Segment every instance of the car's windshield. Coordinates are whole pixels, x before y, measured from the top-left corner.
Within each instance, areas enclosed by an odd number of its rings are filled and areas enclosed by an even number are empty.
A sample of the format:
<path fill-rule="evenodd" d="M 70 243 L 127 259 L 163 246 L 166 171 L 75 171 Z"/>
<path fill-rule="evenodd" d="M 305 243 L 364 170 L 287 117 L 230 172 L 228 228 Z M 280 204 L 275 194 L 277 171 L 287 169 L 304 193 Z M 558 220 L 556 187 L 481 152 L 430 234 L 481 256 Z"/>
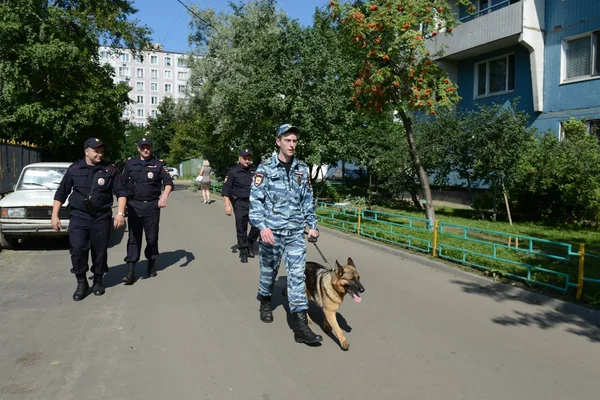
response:
<path fill-rule="evenodd" d="M 56 190 L 58 187 L 67 169 L 62 167 L 30 167 L 25 170 L 18 185 L 17 190 Z"/>

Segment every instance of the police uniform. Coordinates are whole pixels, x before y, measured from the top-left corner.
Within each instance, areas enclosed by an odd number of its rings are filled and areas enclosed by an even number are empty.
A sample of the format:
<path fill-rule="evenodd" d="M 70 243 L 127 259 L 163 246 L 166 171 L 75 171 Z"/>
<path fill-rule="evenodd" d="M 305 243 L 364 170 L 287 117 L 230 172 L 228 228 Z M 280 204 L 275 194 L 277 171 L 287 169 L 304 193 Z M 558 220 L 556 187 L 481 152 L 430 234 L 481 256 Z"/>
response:
<path fill-rule="evenodd" d="M 250 196 L 250 190 L 256 170 L 251 164 L 247 169 L 238 163 L 229 170 L 225 179 L 222 190 L 222 196 L 228 197 L 231 201 L 235 216 L 235 221 L 237 236 L 237 243 L 242 262 L 247 262 L 247 257 L 254 257 L 252 250 L 253 243 L 257 240 L 259 233 L 258 229 L 252 226 L 248 235 L 249 210 L 250 206 L 249 200 Z M 249 149 L 243 149 L 239 154 L 242 158 L 253 154 Z"/>
<path fill-rule="evenodd" d="M 127 192 L 118 169 L 113 165 L 102 162 L 96 165 L 87 165 L 85 158 L 69 166 L 55 194 L 54 199 L 64 204 L 67 199 L 69 203 L 70 217 L 68 232 L 70 243 L 70 250 L 72 267 L 71 272 L 77 276 L 79 284 L 82 275 L 86 287 L 85 274 L 89 270 L 88 261 L 88 253 L 91 249 L 92 266 L 91 270 L 94 274 L 94 293 L 99 296 L 105 292 L 102 286 L 102 276 L 107 270 L 107 251 L 112 219 L 113 194 L 118 197 L 127 197 Z M 104 146 L 98 138 L 90 138 L 84 144 L 84 148 Z M 84 295 L 77 296 L 74 294 L 74 300 L 80 300 Z"/>
<path fill-rule="evenodd" d="M 123 179 L 129 192 L 128 207 L 128 213 L 129 235 L 127 245 L 127 254 L 124 260 L 132 272 L 140 257 L 142 242 L 142 235 L 144 231 L 146 239 L 145 256 L 148 261 L 147 276 L 156 276 L 155 261 L 159 253 L 158 242 L 160 211 L 158 204 L 163 185 L 174 187 L 165 162 L 153 156 L 148 160 L 143 160 L 141 156 L 137 156 L 126 161 L 123 173 Z M 138 140 L 138 146 L 146 145 L 152 145 L 152 141 L 148 137 Z M 132 281 L 136 280 L 133 275 Z"/>
<path fill-rule="evenodd" d="M 317 218 L 314 210 L 312 185 L 311 187 L 309 170 L 306 164 L 294 158 L 288 172 L 285 165 L 278 159 L 278 154 L 274 154 L 272 158 L 262 162 L 257 169 L 250 195 L 250 223 L 261 231 L 269 227 L 272 231 L 275 243 L 273 247 L 261 240 L 259 247 L 260 278 L 257 298 L 261 303 L 261 320 L 272 323 L 271 298 L 281 259 L 285 258 L 287 277 L 287 289 L 290 310 L 293 314 L 295 339 L 300 342 L 311 343 L 323 340 L 320 336 L 314 334 L 306 324 L 306 313 L 308 306 L 305 283 L 306 245 L 304 231 L 306 224 L 312 229 L 317 228 Z M 277 132 L 277 137 L 290 132 L 299 134 L 299 129 L 286 123 Z"/>

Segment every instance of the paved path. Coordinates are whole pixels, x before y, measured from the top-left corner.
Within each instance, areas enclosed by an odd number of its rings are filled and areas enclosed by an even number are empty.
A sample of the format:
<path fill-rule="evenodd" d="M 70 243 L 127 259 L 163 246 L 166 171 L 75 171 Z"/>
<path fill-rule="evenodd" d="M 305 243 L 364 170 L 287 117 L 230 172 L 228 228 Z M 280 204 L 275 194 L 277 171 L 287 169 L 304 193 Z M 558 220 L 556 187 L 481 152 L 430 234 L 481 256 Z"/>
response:
<path fill-rule="evenodd" d="M 233 219 L 224 215 L 221 200 L 204 206 L 200 194 L 182 190 L 175 191 L 162 216 L 159 271 L 157 278 L 141 280 L 129 288 L 118 282 L 124 273 L 124 242 L 110 250 L 107 293 L 102 297 L 90 296 L 78 304 L 70 299 L 76 282 L 69 272 L 69 255 L 63 241 L 43 241 L 46 251 L 33 248 L 0 252 L 0 399 L 353 399 L 478 399 L 579 399 L 600 399 L 600 331 L 593 316 L 577 316 L 523 299 L 532 297 L 503 286 L 499 289 L 484 287 L 478 279 L 425 266 L 339 234 L 323 231 L 319 244 L 331 261 L 353 257 L 366 288 L 362 303 L 345 302 L 341 307 L 340 324 L 346 331 L 351 350 L 343 353 L 334 339 L 326 336 L 321 347 L 308 347 L 294 342 L 281 297 L 275 297 L 274 324 L 263 324 L 258 317 L 258 302 L 254 299 L 258 277 L 257 258 L 242 266 L 231 250 L 235 236 Z M 309 247 L 309 260 L 321 259 L 313 247 Z M 278 280 L 277 287 L 282 289 L 285 279 Z M 317 310 L 315 320 L 322 320 Z"/>

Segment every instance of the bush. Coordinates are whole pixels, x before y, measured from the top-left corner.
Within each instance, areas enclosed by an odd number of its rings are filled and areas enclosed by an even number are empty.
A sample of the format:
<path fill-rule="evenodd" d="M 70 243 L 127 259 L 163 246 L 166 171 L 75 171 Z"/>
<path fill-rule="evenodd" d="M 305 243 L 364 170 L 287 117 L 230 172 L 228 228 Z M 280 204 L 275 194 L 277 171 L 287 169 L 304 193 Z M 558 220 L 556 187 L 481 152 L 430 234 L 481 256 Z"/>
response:
<path fill-rule="evenodd" d="M 600 147 L 597 136 L 587 133 L 587 128 L 583 122 L 572 120 L 565 124 L 565 139 L 561 141 L 552 133 L 539 137 L 526 163 L 522 166 L 519 178 L 512 187 L 511 194 L 517 209 L 526 213 L 534 219 L 556 222 L 591 221 L 597 222 L 600 218 Z"/>

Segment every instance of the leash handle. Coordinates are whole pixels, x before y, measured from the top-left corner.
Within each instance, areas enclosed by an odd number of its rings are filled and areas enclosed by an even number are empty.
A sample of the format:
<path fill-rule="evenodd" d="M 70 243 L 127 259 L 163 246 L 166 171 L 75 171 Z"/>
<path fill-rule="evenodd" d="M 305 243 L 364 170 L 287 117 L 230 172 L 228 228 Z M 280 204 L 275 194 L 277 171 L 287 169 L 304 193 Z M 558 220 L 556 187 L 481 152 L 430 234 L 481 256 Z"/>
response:
<path fill-rule="evenodd" d="M 312 243 L 316 243 L 319 236 L 320 236 L 320 232 L 317 228 L 317 236 L 309 236 L 308 238 L 308 242 Z M 308 235 L 308 232 L 304 232 L 304 234 Z"/>

